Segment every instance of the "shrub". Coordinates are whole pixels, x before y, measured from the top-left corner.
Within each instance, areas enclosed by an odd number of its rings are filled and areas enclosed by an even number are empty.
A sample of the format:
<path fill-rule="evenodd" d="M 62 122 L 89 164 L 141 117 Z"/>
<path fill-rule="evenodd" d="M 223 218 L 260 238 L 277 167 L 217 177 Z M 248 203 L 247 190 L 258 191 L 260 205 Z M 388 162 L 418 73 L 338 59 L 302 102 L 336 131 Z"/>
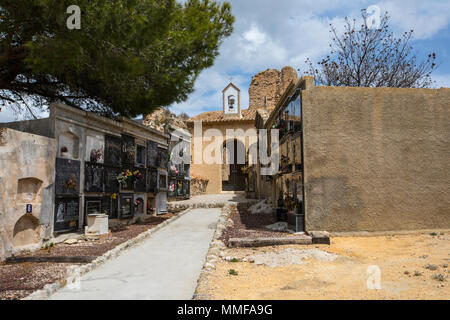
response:
<path fill-rule="evenodd" d="M 229 275 L 237 276 L 238 274 L 238 272 L 236 270 L 232 269 L 231 269 L 228 271 Z"/>

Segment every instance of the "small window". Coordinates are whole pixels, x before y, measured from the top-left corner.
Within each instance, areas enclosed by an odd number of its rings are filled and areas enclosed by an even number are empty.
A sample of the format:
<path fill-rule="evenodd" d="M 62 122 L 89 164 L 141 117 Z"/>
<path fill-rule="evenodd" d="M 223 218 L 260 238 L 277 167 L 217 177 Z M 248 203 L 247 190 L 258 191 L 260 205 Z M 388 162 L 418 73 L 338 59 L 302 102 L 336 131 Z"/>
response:
<path fill-rule="evenodd" d="M 230 95 L 229 97 L 228 95 L 228 107 L 230 111 L 236 110 L 235 109 L 235 97 L 234 95 Z"/>
<path fill-rule="evenodd" d="M 145 164 L 145 147 L 140 145 L 137 146 L 136 159 L 136 163 L 139 164 Z"/>

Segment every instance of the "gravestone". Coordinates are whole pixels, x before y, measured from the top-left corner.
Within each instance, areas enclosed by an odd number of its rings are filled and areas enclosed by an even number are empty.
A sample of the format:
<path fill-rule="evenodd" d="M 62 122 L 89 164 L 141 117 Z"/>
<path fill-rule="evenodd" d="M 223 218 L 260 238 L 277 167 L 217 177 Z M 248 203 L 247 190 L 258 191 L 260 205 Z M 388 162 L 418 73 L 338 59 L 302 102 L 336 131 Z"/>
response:
<path fill-rule="evenodd" d="M 134 164 L 135 162 L 135 141 L 134 137 L 126 135 L 122 135 L 122 163 L 125 164 Z"/>
<path fill-rule="evenodd" d="M 151 192 L 152 193 L 156 192 L 157 188 L 158 176 L 158 171 L 154 169 L 148 169 L 147 172 L 147 178 L 146 176 L 147 184 L 147 192 Z"/>
<path fill-rule="evenodd" d="M 147 167 L 152 167 L 156 168 L 158 165 L 158 146 L 156 142 L 151 141 L 147 141 Z"/>
<path fill-rule="evenodd" d="M 169 180 L 169 186 L 168 197 L 175 197 L 176 195 L 176 185 L 177 181 L 175 180 Z"/>
<path fill-rule="evenodd" d="M 120 190 L 119 183 L 117 180 L 117 176 L 123 171 L 119 168 L 109 167 L 105 167 L 104 170 L 105 181 L 104 190 L 105 193 L 118 193 Z"/>
<path fill-rule="evenodd" d="M 105 179 L 104 174 L 104 168 L 102 165 L 96 164 L 90 164 L 86 163 L 85 166 L 85 192 L 103 192 L 104 188 L 104 183 Z"/>
<path fill-rule="evenodd" d="M 184 180 L 183 183 L 183 195 L 185 198 L 189 198 L 190 196 L 190 181 L 186 180 Z"/>
<path fill-rule="evenodd" d="M 133 216 L 134 212 L 134 203 L 133 194 L 120 194 L 120 218 L 129 218 Z"/>
<path fill-rule="evenodd" d="M 158 147 L 158 163 L 157 165 L 159 168 L 168 169 L 168 160 L 169 158 L 167 149 L 162 148 Z"/>
<path fill-rule="evenodd" d="M 132 169 L 135 171 L 139 171 L 143 178 L 142 179 L 136 178 L 135 182 L 134 191 L 139 192 L 146 192 L 147 188 L 146 183 L 146 171 L 145 169 L 137 168 Z"/>
<path fill-rule="evenodd" d="M 80 188 L 79 184 L 80 180 L 80 161 L 58 158 L 56 158 L 56 166 L 55 189 L 55 193 L 58 195 L 75 195 L 79 193 Z"/>
<path fill-rule="evenodd" d="M 112 166 L 120 167 L 121 165 L 122 143 L 122 142 L 121 138 L 113 136 L 107 135 L 105 137 L 105 151 L 104 160 L 105 164 Z"/>
<path fill-rule="evenodd" d="M 55 222 L 54 229 L 56 232 L 65 231 L 70 231 L 77 230 L 79 225 L 79 198 L 57 198 L 55 201 Z"/>

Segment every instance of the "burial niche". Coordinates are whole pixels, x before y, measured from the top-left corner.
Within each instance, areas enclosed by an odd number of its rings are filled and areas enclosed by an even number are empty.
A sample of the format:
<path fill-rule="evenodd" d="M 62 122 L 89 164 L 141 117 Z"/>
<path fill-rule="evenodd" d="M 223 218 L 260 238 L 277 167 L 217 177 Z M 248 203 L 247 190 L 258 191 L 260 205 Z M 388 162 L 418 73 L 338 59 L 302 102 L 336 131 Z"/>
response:
<path fill-rule="evenodd" d="M 17 199 L 20 202 L 33 202 L 37 201 L 40 195 L 43 182 L 39 179 L 35 178 L 24 178 L 18 180 Z"/>
<path fill-rule="evenodd" d="M 33 216 L 28 214 L 21 217 L 17 222 L 14 227 L 13 236 L 13 243 L 15 247 L 19 247 L 37 243 L 39 242 L 39 225 L 38 220 Z"/>
<path fill-rule="evenodd" d="M 60 135 L 58 141 L 58 152 L 59 157 L 73 159 L 78 159 L 79 157 L 79 138 L 74 134 L 70 132 L 65 132 L 61 134 Z"/>

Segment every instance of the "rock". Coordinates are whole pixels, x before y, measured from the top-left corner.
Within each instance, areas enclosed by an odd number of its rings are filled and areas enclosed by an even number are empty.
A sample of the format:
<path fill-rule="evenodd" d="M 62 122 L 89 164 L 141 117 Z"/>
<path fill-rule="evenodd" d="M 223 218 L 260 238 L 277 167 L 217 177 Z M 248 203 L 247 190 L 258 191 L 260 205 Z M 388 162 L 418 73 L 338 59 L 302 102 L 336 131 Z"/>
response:
<path fill-rule="evenodd" d="M 222 258 L 225 256 L 225 252 L 224 251 L 220 251 L 219 253 L 219 257 Z"/>
<path fill-rule="evenodd" d="M 312 238 L 312 243 L 315 244 L 325 244 L 329 245 L 330 244 L 330 240 L 329 233 L 325 231 L 311 231 L 309 233 Z"/>
<path fill-rule="evenodd" d="M 205 264 L 204 267 L 206 269 L 215 269 L 215 265 L 211 263 L 210 264 L 209 262 Z"/>
<path fill-rule="evenodd" d="M 427 265 L 423 268 L 434 271 L 439 269 L 439 266 L 430 264 L 428 265 Z"/>
<path fill-rule="evenodd" d="M 265 227 L 267 229 L 274 231 L 287 231 L 288 229 L 288 223 L 286 222 L 278 222 L 273 224 L 272 224 Z"/>
<path fill-rule="evenodd" d="M 70 245 L 78 243 L 78 239 L 66 239 L 68 240 L 64 241 L 64 243 Z"/>

